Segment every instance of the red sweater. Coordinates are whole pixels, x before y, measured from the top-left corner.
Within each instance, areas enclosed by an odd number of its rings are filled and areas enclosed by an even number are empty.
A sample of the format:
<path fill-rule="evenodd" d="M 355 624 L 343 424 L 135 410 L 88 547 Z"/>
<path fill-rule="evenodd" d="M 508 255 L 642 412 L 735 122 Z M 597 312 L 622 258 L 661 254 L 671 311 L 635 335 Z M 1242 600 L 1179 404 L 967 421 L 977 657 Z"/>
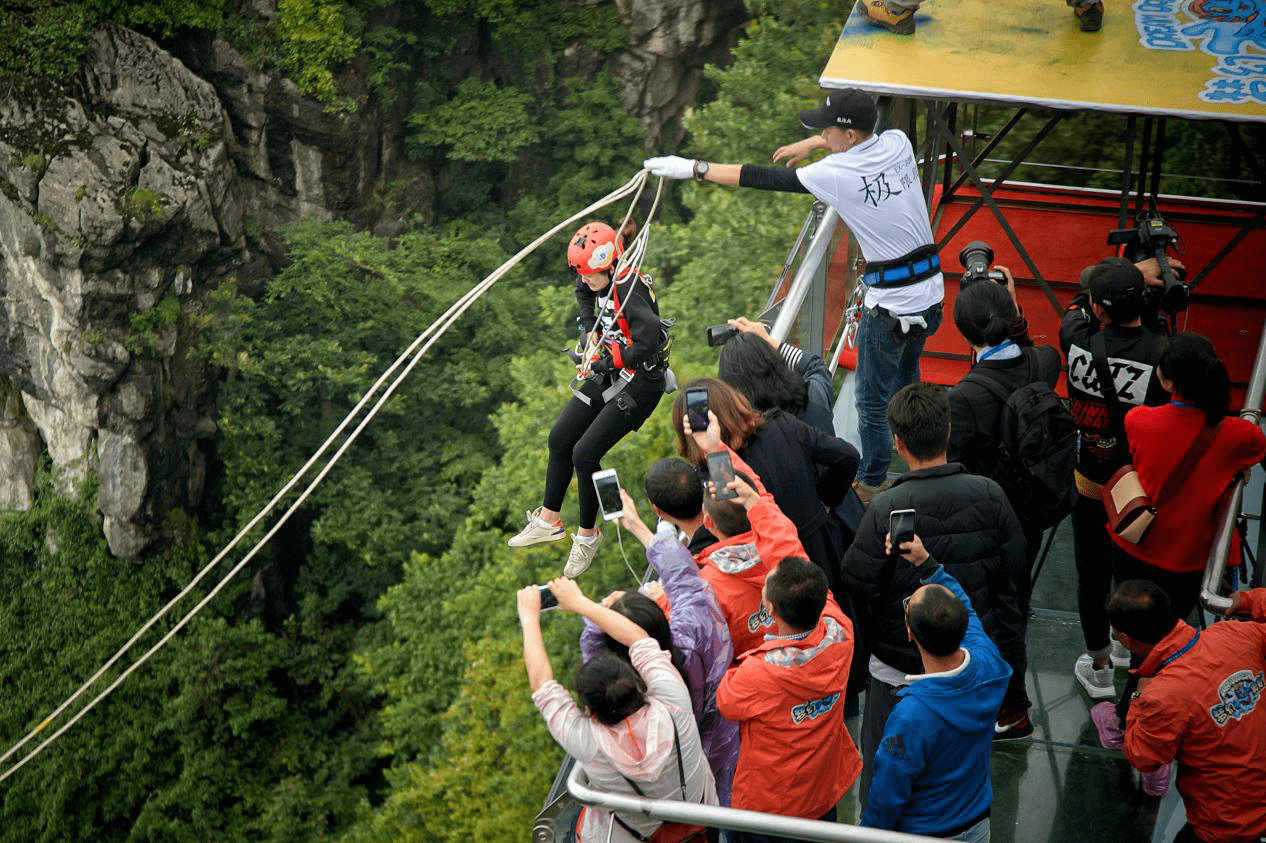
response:
<path fill-rule="evenodd" d="M 1212 543 L 1223 494 L 1237 474 L 1266 458 L 1266 437 L 1259 427 L 1244 419 L 1232 416 L 1223 421 L 1213 442 L 1176 495 L 1162 505 L 1142 542 L 1134 544 L 1123 541 L 1109 531 L 1114 541 L 1132 556 L 1168 571 L 1186 572 L 1204 569 Z M 1169 404 L 1157 407 L 1136 407 L 1126 414 L 1125 426 L 1134 468 L 1138 471 L 1142 485 L 1153 496 L 1158 495 L 1167 478 L 1177 467 L 1205 423 L 1205 414 L 1201 409 Z"/>

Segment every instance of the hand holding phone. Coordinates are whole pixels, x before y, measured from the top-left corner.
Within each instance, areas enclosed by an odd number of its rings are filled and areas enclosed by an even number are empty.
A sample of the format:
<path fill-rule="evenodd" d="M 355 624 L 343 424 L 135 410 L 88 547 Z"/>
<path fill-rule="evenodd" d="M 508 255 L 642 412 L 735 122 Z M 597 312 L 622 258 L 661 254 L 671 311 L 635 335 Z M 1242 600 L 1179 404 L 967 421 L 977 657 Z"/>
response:
<path fill-rule="evenodd" d="M 709 424 L 708 413 L 708 390 L 701 388 L 686 389 L 685 398 L 686 415 L 692 432 L 699 433 L 705 432 Z"/>
<path fill-rule="evenodd" d="M 558 608 L 558 600 L 548 585 L 539 585 L 540 595 L 540 607 L 542 611 Z"/>
<path fill-rule="evenodd" d="M 604 520 L 609 521 L 620 519 L 624 515 L 621 494 L 621 489 L 615 469 L 605 469 L 594 473 L 592 477 L 593 481 Z"/>
<path fill-rule="evenodd" d="M 738 497 L 738 493 L 728 487 L 735 478 L 734 470 L 729 452 L 723 450 L 709 453 L 706 458 L 709 475 L 713 488 L 713 496 L 716 501 L 723 501 Z"/>
<path fill-rule="evenodd" d="M 889 533 L 891 545 L 891 553 L 895 556 L 902 556 L 901 545 L 912 540 L 915 533 L 914 523 L 915 515 L 915 510 L 911 509 L 892 510 L 889 519 Z"/>

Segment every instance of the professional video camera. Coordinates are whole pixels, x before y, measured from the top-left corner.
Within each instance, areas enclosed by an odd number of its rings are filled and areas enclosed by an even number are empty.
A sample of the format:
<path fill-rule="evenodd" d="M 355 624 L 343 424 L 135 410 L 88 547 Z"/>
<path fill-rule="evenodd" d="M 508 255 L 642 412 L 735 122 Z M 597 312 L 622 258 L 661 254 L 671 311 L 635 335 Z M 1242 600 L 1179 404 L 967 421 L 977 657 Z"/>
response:
<path fill-rule="evenodd" d="M 1166 313 L 1173 314 L 1184 310 L 1188 307 L 1190 287 L 1183 283 L 1183 270 L 1172 267 L 1165 252 L 1178 244 L 1179 236 L 1157 212 L 1145 212 L 1138 217 L 1136 228 L 1111 230 L 1106 241 L 1110 245 L 1123 245 L 1124 257 L 1135 263 L 1154 258 L 1158 261 L 1163 286 L 1158 293 L 1153 292 L 1156 288 L 1149 286 L 1146 292 L 1148 296 L 1156 297 L 1154 303 Z"/>
<path fill-rule="evenodd" d="M 991 269 L 994 258 L 993 250 L 984 241 L 976 240 L 967 244 L 960 252 L 959 259 L 964 269 L 960 282 L 963 287 L 980 280 L 989 279 L 1001 284 L 1006 285 L 1006 276 L 1000 271 Z"/>

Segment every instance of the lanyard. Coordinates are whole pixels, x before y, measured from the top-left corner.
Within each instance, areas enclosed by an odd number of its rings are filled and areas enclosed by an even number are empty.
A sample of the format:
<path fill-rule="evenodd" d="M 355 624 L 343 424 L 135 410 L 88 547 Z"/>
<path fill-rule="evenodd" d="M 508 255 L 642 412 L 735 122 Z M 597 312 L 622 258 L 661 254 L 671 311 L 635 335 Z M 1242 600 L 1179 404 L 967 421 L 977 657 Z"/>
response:
<path fill-rule="evenodd" d="M 1181 408 L 1195 408 L 1195 405 L 1177 400 L 1171 400 L 1169 403 L 1170 405 Z"/>
<path fill-rule="evenodd" d="M 977 363 L 983 362 L 996 353 L 1014 345 L 1013 341 L 1008 339 L 995 346 L 986 350 L 977 357 Z"/>
<path fill-rule="evenodd" d="M 1199 630 L 1197 630 L 1190 641 L 1186 643 L 1183 647 L 1166 658 L 1162 662 L 1157 669 L 1157 673 L 1184 654 L 1195 644 L 1199 637 Z"/>

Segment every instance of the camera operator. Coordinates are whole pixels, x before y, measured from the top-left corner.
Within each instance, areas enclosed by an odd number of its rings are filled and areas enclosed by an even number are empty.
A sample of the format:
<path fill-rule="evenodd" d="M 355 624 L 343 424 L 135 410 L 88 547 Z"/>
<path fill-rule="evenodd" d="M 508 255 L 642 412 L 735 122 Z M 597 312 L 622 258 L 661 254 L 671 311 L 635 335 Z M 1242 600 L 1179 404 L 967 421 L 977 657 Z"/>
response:
<path fill-rule="evenodd" d="M 1159 406 L 1170 398 L 1154 374 L 1163 347 L 1163 325 L 1152 298 L 1145 295 L 1146 287 L 1163 287 L 1158 261 L 1151 259 L 1134 264 L 1125 258 L 1107 258 L 1081 272 L 1081 290 L 1067 306 L 1060 328 L 1060 345 L 1067 358 L 1069 406 L 1080 433 L 1073 517 L 1076 568 L 1078 575 L 1078 604 L 1086 651 L 1076 662 L 1073 673 L 1092 699 L 1105 699 L 1114 696 L 1110 630 L 1105 605 L 1112 583 L 1111 542 L 1104 526 L 1107 518 L 1101 499 L 1103 484 L 1131 458 L 1122 420 L 1130 405 Z M 1110 400 L 1096 371 L 1095 356 L 1105 357 L 1119 401 Z"/>
<path fill-rule="evenodd" d="M 834 389 L 831 377 L 821 355 L 809 354 L 786 342 L 779 343 L 770 336 L 765 325 L 741 316 L 726 322 L 734 333 L 725 341 L 720 353 L 718 375 L 720 379 L 741 392 L 758 412 L 780 409 L 834 437 L 832 401 Z"/>

